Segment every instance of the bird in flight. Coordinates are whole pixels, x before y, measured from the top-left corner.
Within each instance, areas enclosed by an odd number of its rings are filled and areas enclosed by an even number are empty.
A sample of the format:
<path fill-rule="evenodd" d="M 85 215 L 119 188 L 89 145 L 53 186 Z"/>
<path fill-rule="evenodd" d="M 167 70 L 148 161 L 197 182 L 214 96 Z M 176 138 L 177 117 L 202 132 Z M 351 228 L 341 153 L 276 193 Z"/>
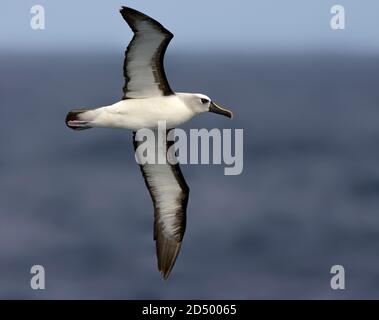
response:
<path fill-rule="evenodd" d="M 202 94 L 186 93 L 176 93 L 172 91 L 166 77 L 163 64 L 164 55 L 173 35 L 157 21 L 138 11 L 127 7 L 122 7 L 120 13 L 135 35 L 126 49 L 123 70 L 125 81 L 122 100 L 111 105 L 90 109 L 76 109 L 69 112 L 66 118 L 66 124 L 70 129 L 81 130 L 97 127 L 104 127 L 130 129 L 134 132 L 133 137 L 134 147 L 138 157 L 138 147 L 141 143 L 136 138 L 136 131 L 147 128 L 156 130 L 160 121 L 165 121 L 167 128 L 164 133 L 165 140 L 170 130 L 203 112 L 212 112 L 232 118 L 232 112 L 218 105 L 207 96 Z M 186 211 L 189 194 L 189 189 L 178 164 L 171 164 L 167 161 L 163 164 L 140 164 L 140 168 L 153 202 L 154 210 L 154 237 L 159 270 L 164 279 L 168 278 L 180 250 L 186 224 Z M 166 159 L 170 142 L 155 151 Z"/>

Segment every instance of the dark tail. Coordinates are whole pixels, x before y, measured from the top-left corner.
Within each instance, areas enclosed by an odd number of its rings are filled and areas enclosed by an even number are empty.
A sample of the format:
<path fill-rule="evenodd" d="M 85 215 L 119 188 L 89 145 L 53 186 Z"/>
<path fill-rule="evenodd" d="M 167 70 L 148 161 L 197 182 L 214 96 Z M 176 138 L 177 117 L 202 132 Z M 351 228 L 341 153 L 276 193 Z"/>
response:
<path fill-rule="evenodd" d="M 66 125 L 70 128 L 74 130 L 83 130 L 92 128 L 89 121 L 87 121 L 83 119 L 83 115 L 90 110 L 81 109 L 79 110 L 73 110 L 68 113 L 66 117 Z"/>

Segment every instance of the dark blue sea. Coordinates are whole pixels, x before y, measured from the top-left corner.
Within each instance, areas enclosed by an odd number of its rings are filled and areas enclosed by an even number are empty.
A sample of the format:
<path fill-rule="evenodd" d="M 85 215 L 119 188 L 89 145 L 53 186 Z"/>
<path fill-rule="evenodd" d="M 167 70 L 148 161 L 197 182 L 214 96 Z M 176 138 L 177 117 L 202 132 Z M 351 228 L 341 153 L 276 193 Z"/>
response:
<path fill-rule="evenodd" d="M 244 170 L 240 176 L 225 176 L 222 165 L 183 165 L 183 172 L 191 188 L 186 232 L 181 252 L 169 280 L 164 282 L 157 271 L 153 233 L 153 207 L 134 157 L 131 132 L 113 129 L 93 129 L 75 133 L 64 125 L 65 114 L 72 108 L 107 105 L 121 99 L 123 82 L 122 71 L 123 53 L 73 52 L 65 55 L 57 52 L 39 53 L 1 53 L 0 61 L 0 298 L 63 299 L 105 298 L 140 299 L 262 299 L 302 298 L 311 299 L 379 298 L 379 56 L 328 52 L 310 53 L 231 54 L 215 52 L 204 54 L 178 53 L 168 54 L 166 66 L 168 77 L 175 91 L 205 93 L 235 112 L 233 121 L 213 114 L 203 114 L 182 128 L 244 128 Z M 37 264 L 45 267 L 47 289 L 38 291 L 30 288 L 30 267 Z M 345 269 L 346 290 L 332 290 L 330 286 L 332 265 L 342 265 Z"/>

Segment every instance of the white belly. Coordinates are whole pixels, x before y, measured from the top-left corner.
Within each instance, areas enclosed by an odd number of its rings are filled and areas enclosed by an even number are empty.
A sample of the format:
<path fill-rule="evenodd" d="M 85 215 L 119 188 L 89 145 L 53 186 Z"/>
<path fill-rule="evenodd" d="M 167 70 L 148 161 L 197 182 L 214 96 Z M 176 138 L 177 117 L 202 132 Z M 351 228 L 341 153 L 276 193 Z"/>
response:
<path fill-rule="evenodd" d="M 129 99 L 118 102 L 113 105 L 89 111 L 93 115 L 87 114 L 92 117 L 91 126 L 104 127 L 122 128 L 134 130 L 138 130 L 144 128 L 157 128 L 159 121 L 166 121 L 166 128 L 172 128 L 192 118 L 195 114 L 176 96 L 169 96 L 165 97 L 159 97 L 140 99 Z"/>

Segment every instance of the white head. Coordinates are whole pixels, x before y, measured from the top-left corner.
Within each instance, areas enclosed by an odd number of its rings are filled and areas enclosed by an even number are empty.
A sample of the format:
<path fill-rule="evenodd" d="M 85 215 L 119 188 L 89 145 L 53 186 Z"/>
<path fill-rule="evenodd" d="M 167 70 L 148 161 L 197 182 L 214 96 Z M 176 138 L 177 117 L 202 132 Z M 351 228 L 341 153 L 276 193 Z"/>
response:
<path fill-rule="evenodd" d="M 220 106 L 212 101 L 208 96 L 202 94 L 180 93 L 176 93 L 184 102 L 188 108 L 189 108 L 196 114 L 207 112 L 211 112 L 223 115 L 232 118 L 234 113 Z"/>

